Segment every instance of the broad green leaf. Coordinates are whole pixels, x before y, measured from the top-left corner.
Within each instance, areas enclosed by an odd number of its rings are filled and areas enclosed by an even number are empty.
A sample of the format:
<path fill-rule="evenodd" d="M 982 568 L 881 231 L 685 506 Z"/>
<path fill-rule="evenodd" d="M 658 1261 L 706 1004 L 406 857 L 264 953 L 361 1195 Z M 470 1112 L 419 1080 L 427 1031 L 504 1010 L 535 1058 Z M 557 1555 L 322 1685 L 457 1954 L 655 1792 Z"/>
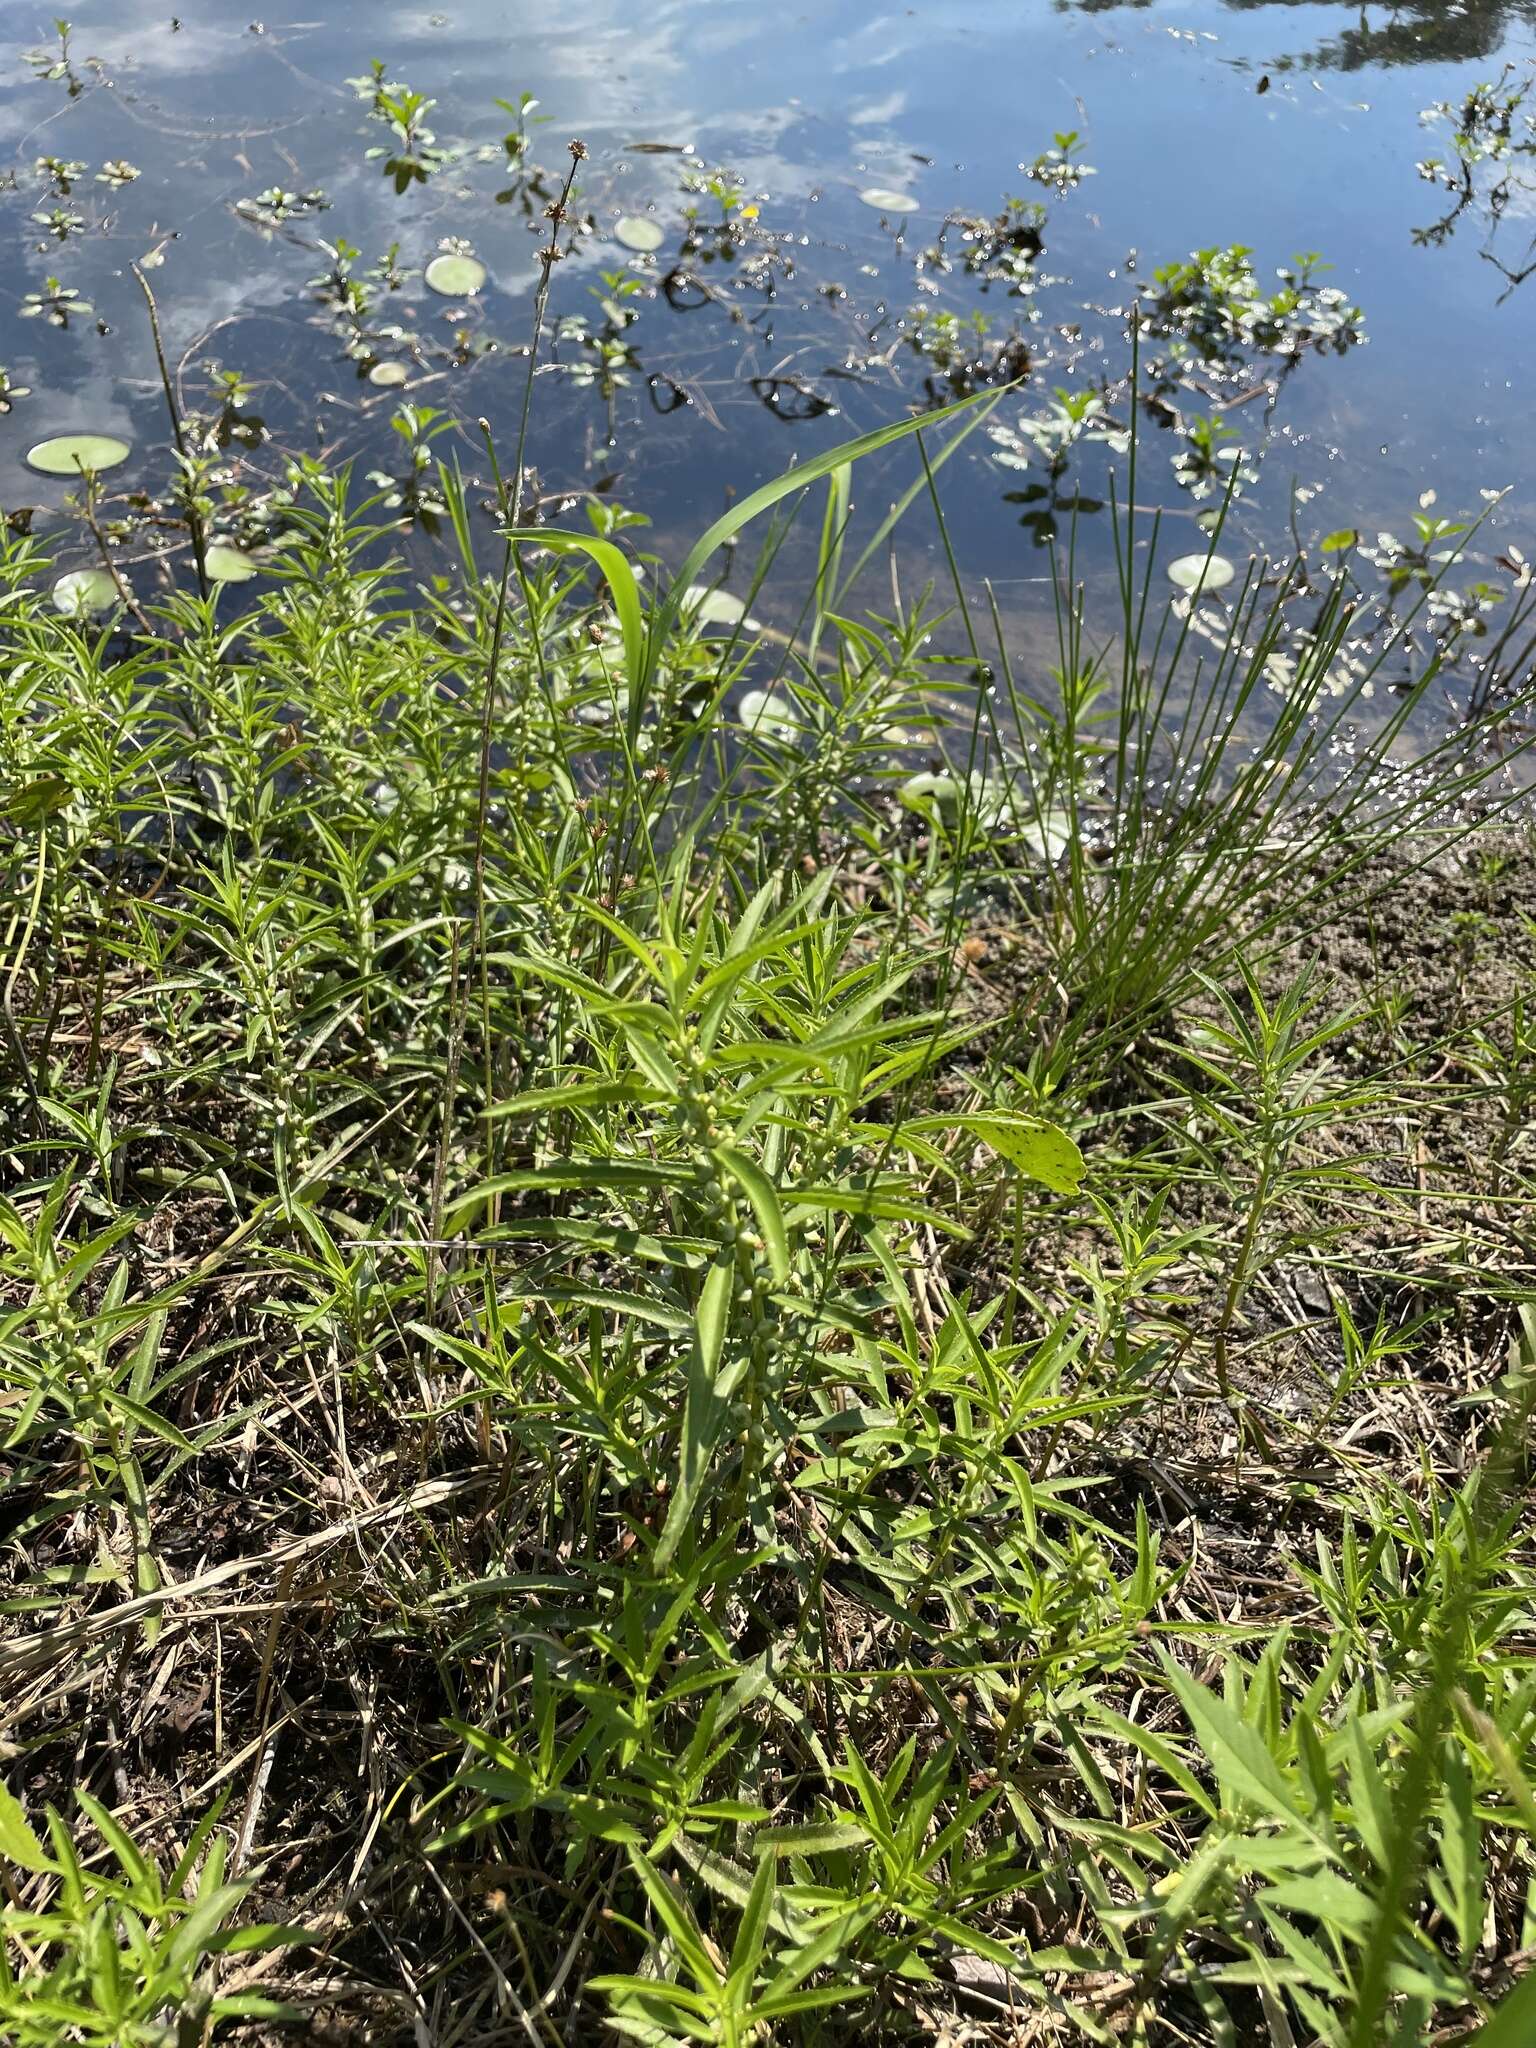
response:
<path fill-rule="evenodd" d="M 644 690 L 647 635 L 639 585 L 628 557 L 612 542 L 567 531 L 542 528 L 515 528 L 506 530 L 509 540 L 542 546 L 557 554 L 584 554 L 599 568 L 608 586 L 621 632 L 632 717 L 636 700 Z"/>
<path fill-rule="evenodd" d="M 45 1872 L 55 1868 L 41 1842 L 28 1823 L 22 1806 L 4 1783 L 0 1780 L 0 1857 L 24 1869 L 35 1872 Z"/>
<path fill-rule="evenodd" d="M 1486 2023 L 1468 2041 L 1467 2048 L 1528 2048 L 1536 2038 L 1536 1968 L 1528 1968 L 1524 1977 L 1500 2003 Z"/>
<path fill-rule="evenodd" d="M 1084 1170 L 1082 1155 L 1072 1139 L 1053 1125 L 1018 1111 L 998 1110 L 946 1116 L 937 1115 L 910 1119 L 902 1129 L 922 1133 L 959 1128 L 981 1140 L 1020 1172 L 1058 1193 L 1072 1195 L 1079 1187 Z"/>
<path fill-rule="evenodd" d="M 74 793 L 72 784 L 55 774 L 35 778 L 13 789 L 0 800 L 0 815 L 13 824 L 26 828 L 35 826 L 69 803 Z"/>
<path fill-rule="evenodd" d="M 1269 1886 L 1260 1895 L 1260 1903 L 1292 1913 L 1300 1913 L 1319 1920 L 1326 1926 L 1338 1927 L 1363 1938 L 1371 1933 L 1377 1918 L 1376 1903 L 1357 1887 L 1336 1872 L 1324 1870 L 1308 1876 L 1289 1879 Z"/>

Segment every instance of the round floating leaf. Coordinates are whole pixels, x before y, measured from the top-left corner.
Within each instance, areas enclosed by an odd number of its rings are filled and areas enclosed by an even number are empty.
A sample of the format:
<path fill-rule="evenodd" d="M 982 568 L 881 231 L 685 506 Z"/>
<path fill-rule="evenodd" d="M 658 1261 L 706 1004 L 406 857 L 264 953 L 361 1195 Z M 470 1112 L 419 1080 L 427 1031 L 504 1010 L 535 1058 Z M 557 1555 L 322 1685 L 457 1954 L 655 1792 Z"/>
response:
<path fill-rule="evenodd" d="M 936 812 L 945 819 L 958 814 L 962 799 L 962 788 L 958 779 L 950 775 L 922 772 L 909 777 L 902 785 L 899 792 L 900 801 L 910 809 L 923 813 Z"/>
<path fill-rule="evenodd" d="M 950 774 L 923 772 L 907 778 L 898 791 L 899 800 L 908 808 L 948 824 L 958 821 L 963 807 L 967 808 L 972 822 L 982 826 L 996 825 L 1005 807 L 1005 791 L 978 773 L 970 776 L 968 793 L 964 781 Z"/>
<path fill-rule="evenodd" d="M 250 580 L 258 574 L 258 565 L 248 553 L 236 547 L 223 543 L 214 543 L 207 548 L 205 558 L 206 572 L 212 581 L 234 583 Z"/>
<path fill-rule="evenodd" d="M 637 253 L 652 253 L 661 248 L 665 239 L 664 231 L 656 221 L 643 216 L 623 216 L 615 223 L 614 236 L 623 246 Z"/>
<path fill-rule="evenodd" d="M 756 623 L 748 617 L 744 602 L 724 590 L 694 584 L 685 591 L 681 606 L 699 627 L 714 626 L 735 628 L 741 626 L 756 631 Z"/>
<path fill-rule="evenodd" d="M 1221 589 L 1232 583 L 1236 572 L 1233 564 L 1225 557 L 1214 553 L 1209 555 L 1193 554 L 1180 557 L 1170 563 L 1167 572 L 1171 580 L 1181 591 L 1192 592 L 1200 589 L 1208 593 Z"/>
<path fill-rule="evenodd" d="M 368 380 L 377 387 L 398 388 L 408 383 L 409 373 L 405 365 L 397 362 L 386 361 L 374 364 L 368 372 Z"/>
<path fill-rule="evenodd" d="M 108 612 L 120 603 L 119 591 L 112 575 L 104 568 L 87 568 L 62 575 L 53 583 L 52 596 L 56 608 L 67 616 L 79 618 L 94 617 Z"/>
<path fill-rule="evenodd" d="M 916 212 L 919 208 L 919 202 L 909 194 L 883 187 L 870 187 L 860 191 L 859 198 L 867 205 L 884 213 L 904 214 Z"/>
<path fill-rule="evenodd" d="M 1074 836 L 1070 813 L 1048 810 L 1037 817 L 1026 814 L 1021 821 L 1018 835 L 1022 844 L 1039 859 L 1053 865 L 1067 852 L 1073 843 Z"/>
<path fill-rule="evenodd" d="M 743 694 L 739 709 L 740 722 L 757 736 L 785 742 L 793 741 L 805 728 L 797 706 L 783 694 L 754 689 Z"/>
<path fill-rule="evenodd" d="M 50 438 L 36 444 L 27 453 L 26 460 L 29 466 L 45 475 L 74 478 L 85 470 L 101 473 L 120 465 L 131 453 L 129 444 L 113 436 L 88 433 L 73 433 Z"/>
<path fill-rule="evenodd" d="M 478 293 L 486 281 L 488 273 L 483 263 L 473 256 L 444 254 L 433 258 L 424 269 L 424 281 L 431 290 L 446 297 L 468 297 Z"/>

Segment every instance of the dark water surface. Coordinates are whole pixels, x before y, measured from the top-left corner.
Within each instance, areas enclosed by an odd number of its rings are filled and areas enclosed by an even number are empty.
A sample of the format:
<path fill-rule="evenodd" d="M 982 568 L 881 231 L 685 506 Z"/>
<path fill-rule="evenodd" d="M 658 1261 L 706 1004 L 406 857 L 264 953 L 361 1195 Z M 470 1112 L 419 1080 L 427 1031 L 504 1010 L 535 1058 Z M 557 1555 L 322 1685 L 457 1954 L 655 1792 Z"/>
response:
<path fill-rule="evenodd" d="M 649 512 L 667 554 L 737 493 L 800 457 L 909 410 L 936 371 L 904 338 L 926 308 L 990 322 L 974 351 L 989 362 L 1016 329 L 1032 368 L 996 416 L 1004 424 L 1106 380 L 1124 417 L 1125 307 L 1159 267 L 1203 247 L 1245 243 L 1263 280 L 1300 251 L 1319 251 L 1364 319 L 1364 345 L 1195 373 L 1144 437 L 1141 490 L 1194 546 L 1202 509 L 1173 473 L 1190 416 L 1222 410 L 1258 474 L 1234 510 L 1228 553 L 1352 527 L 1404 533 L 1428 491 L 1439 514 L 1482 510 L 1484 492 L 1511 487 L 1475 546 L 1479 573 L 1536 527 L 1536 279 L 1513 285 L 1536 232 L 1536 157 L 1517 158 L 1500 219 L 1479 192 L 1442 233 L 1426 237 L 1454 203 L 1415 169 L 1447 142 L 1421 125 L 1421 110 L 1536 61 L 1536 6 L 1520 3 L 1386 8 L 1244 0 L 964 0 L 778 7 L 755 0 L 579 0 L 551 6 L 472 0 L 402 9 L 335 0 L 308 15 L 252 20 L 249 0 L 93 4 L 73 18 L 66 73 L 47 77 L 59 40 L 46 12 L 8 0 L 0 49 L 0 139 L 15 185 L 0 197 L 12 259 L 0 304 L 0 364 L 28 391 L 0 421 L 0 503 L 60 508 L 67 487 L 32 475 L 24 451 L 44 434 L 89 427 L 134 443 L 113 489 L 164 484 L 167 433 L 141 298 L 128 265 L 146 261 L 188 404 L 209 409 L 209 365 L 245 372 L 269 439 L 237 458 L 252 490 L 281 473 L 283 450 L 364 453 L 365 465 L 398 470 L 403 443 L 388 425 L 400 398 L 514 431 L 543 203 L 509 161 L 497 99 L 539 98 L 528 158 L 558 183 L 571 135 L 587 144 L 579 210 L 593 225 L 556 273 L 555 314 L 597 334 L 607 271 L 634 277 L 623 379 L 606 401 L 593 349 L 572 326 L 539 384 L 532 452 L 545 490 L 595 489 Z M 1044 572 L 1037 539 L 1054 490 L 1044 462 L 1010 469 L 980 433 L 944 479 L 958 552 L 1022 608 Z M 994 216 L 1013 195 L 1046 207 L 1029 294 L 922 261 L 949 215 Z M 426 120 L 448 159 L 401 195 L 369 149 L 391 141 L 355 85 L 373 61 L 437 103 Z M 395 243 L 400 288 L 380 294 L 355 348 L 310 286 L 345 240 L 361 276 Z M 422 288 L 421 268 L 446 240 L 467 244 L 489 272 L 478 297 L 452 302 Z M 686 251 L 683 207 L 716 221 L 720 203 L 681 184 L 718 168 L 734 175 L 736 239 Z M 1060 130 L 1092 174 L 1059 193 L 1023 173 Z M 91 305 L 61 329 L 21 308 L 52 276 Z M 1112 453 L 1091 444 L 1053 487 L 1097 503 Z M 868 515 L 911 473 L 911 449 L 889 457 L 858 493 Z M 644 215 L 665 232 L 655 256 L 634 257 L 612 238 L 620 217 Z M 252 203 L 272 189 L 325 199 L 277 220 Z M 472 423 L 433 444 L 484 474 Z M 917 210 L 885 216 L 858 196 L 872 186 L 911 196 Z M 387 358 L 407 367 L 403 391 L 370 383 L 367 368 Z M 917 571 L 934 559 L 931 521 L 906 541 Z M 145 587 L 190 571 L 176 555 L 146 566 Z M 146 530 L 126 550 L 142 562 L 164 539 Z M 1080 522 L 1103 557 L 1107 514 Z M 109 162 L 140 172 L 126 183 L 97 177 Z"/>

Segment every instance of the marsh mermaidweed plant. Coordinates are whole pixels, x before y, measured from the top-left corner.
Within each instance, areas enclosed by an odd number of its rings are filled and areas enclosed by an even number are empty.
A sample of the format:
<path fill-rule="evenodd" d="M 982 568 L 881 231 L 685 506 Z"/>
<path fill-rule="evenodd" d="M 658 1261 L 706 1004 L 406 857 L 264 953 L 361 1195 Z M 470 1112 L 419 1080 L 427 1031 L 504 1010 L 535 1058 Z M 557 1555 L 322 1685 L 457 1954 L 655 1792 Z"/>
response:
<path fill-rule="evenodd" d="M 0 559 L 1 1420 L 6 1455 L 2 2011 L 17 2039 L 170 2042 L 338 2022 L 371 2041 L 989 2041 L 1368 2043 L 1516 2039 L 1536 1925 L 1528 1469 L 1535 1163 L 1516 1119 L 1527 1032 L 1493 960 L 1462 949 L 1454 1017 L 1432 971 L 1495 848 L 1518 874 L 1521 692 L 1440 738 L 1327 685 L 1348 599 L 1342 570 L 1293 684 L 1274 687 L 1271 585 L 1170 612 L 1126 529 L 1122 619 L 1097 640 L 1065 559 L 1058 676 L 1021 675 L 998 628 L 994 698 L 958 690 L 985 658 L 927 592 L 868 606 L 860 579 L 902 516 L 928 513 L 986 399 L 925 432 L 914 486 L 855 555 L 852 466 L 914 435 L 911 421 L 815 459 L 742 500 L 669 576 L 636 516 L 598 502 L 586 527 L 482 530 L 474 483 L 416 455 L 458 562 L 414 585 L 398 565 L 399 486 L 300 463 L 267 580 L 243 609 L 215 589 L 84 624 L 59 614 L 37 543 L 11 536 Z M 762 631 L 791 514 L 808 501 L 821 541 L 786 628 Z M 750 588 L 718 588 L 732 545 L 771 522 Z M 1399 986 L 1404 916 L 1432 955 L 1428 978 Z"/>

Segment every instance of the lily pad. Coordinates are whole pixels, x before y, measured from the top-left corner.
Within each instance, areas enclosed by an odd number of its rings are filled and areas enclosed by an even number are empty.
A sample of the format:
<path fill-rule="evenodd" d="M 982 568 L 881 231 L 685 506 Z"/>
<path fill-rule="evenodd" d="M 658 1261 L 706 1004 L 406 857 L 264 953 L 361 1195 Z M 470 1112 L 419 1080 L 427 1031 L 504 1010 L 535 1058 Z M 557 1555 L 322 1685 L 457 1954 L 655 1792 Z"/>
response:
<path fill-rule="evenodd" d="M 105 568 L 89 568 L 63 574 L 52 585 L 52 598 L 57 609 L 67 616 L 77 618 L 96 617 L 111 610 L 122 601 L 115 580 Z"/>
<path fill-rule="evenodd" d="M 1236 572 L 1232 562 L 1219 554 L 1197 554 L 1184 555 L 1170 562 L 1167 572 L 1170 579 L 1180 590 L 1193 593 L 1198 589 L 1208 593 L 1222 589 L 1233 582 Z"/>
<path fill-rule="evenodd" d="M 862 190 L 859 195 L 862 202 L 883 213 L 908 214 L 919 210 L 919 201 L 909 194 L 883 187 L 870 187 Z"/>
<path fill-rule="evenodd" d="M 804 731 L 804 722 L 797 707 L 790 699 L 779 693 L 754 689 L 746 692 L 741 699 L 738 713 L 741 724 L 760 737 L 791 743 Z"/>
<path fill-rule="evenodd" d="M 698 626 L 745 627 L 749 630 L 756 630 L 755 622 L 748 617 L 745 602 L 726 591 L 693 584 L 684 592 L 682 609 Z"/>
<path fill-rule="evenodd" d="M 26 461 L 36 471 L 49 476 L 74 478 L 87 470 L 99 474 L 116 467 L 126 460 L 131 451 L 129 444 L 113 436 L 89 433 L 72 433 L 50 438 L 36 444 L 27 452 Z"/>
<path fill-rule="evenodd" d="M 258 566 L 252 557 L 243 550 L 225 543 L 214 543 L 207 548 L 205 558 L 206 573 L 213 582 L 235 583 L 250 580 L 258 574 Z"/>
<path fill-rule="evenodd" d="M 1005 791 L 978 773 L 969 777 L 969 789 L 959 777 L 946 773 L 921 772 L 908 778 L 899 788 L 898 798 L 906 807 L 928 817 L 936 817 L 947 825 L 956 822 L 965 808 L 972 822 L 985 828 L 998 824 L 1005 806 Z"/>
<path fill-rule="evenodd" d="M 613 231 L 616 239 L 625 247 L 637 253 L 653 253 L 662 247 L 665 237 L 664 231 L 656 221 L 644 216 L 623 216 L 616 222 Z"/>
<path fill-rule="evenodd" d="M 941 817 L 950 818 L 958 814 L 962 800 L 962 786 L 958 779 L 951 775 L 922 772 L 909 777 L 900 787 L 899 800 L 908 808 L 921 813 L 937 812 Z"/>
<path fill-rule="evenodd" d="M 1023 846 L 1042 861 L 1053 865 L 1072 847 L 1074 835 L 1070 813 L 1047 811 L 1037 817 L 1025 815 L 1021 821 L 1018 836 Z"/>
<path fill-rule="evenodd" d="M 368 373 L 368 380 L 376 386 L 388 388 L 401 388 L 408 382 L 409 372 L 404 363 L 385 361 L 373 364 Z"/>
<path fill-rule="evenodd" d="M 442 254 L 432 259 L 427 265 L 423 274 L 426 285 L 440 295 L 448 297 L 468 297 L 477 294 L 485 283 L 488 275 L 485 265 L 471 255 Z"/>

